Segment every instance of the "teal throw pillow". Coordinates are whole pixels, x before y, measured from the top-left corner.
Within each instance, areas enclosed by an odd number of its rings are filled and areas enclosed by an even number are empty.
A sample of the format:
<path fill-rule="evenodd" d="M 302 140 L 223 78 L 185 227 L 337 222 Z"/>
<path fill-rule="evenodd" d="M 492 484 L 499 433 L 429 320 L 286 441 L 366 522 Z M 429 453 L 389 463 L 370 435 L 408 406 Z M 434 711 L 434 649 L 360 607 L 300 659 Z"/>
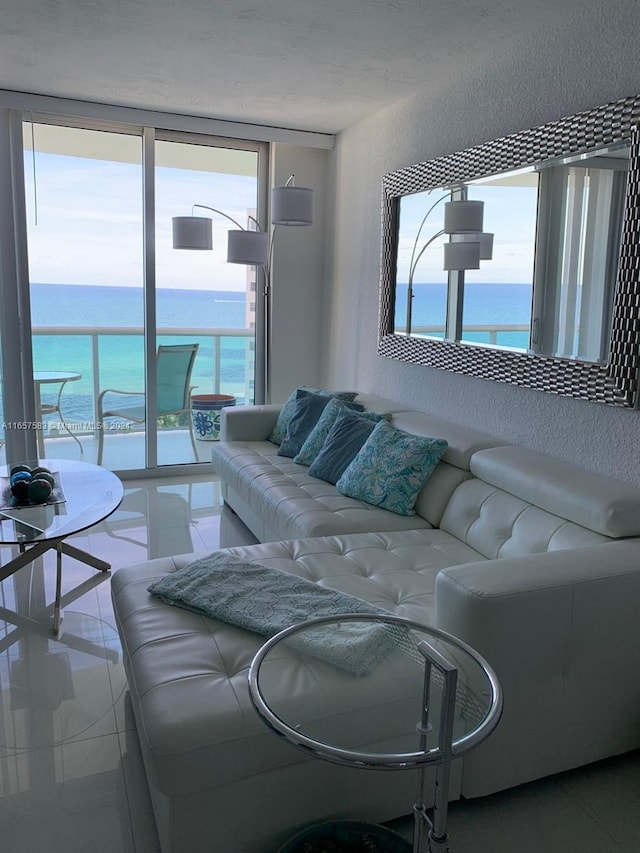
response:
<path fill-rule="evenodd" d="M 330 431 L 339 415 L 348 410 L 357 412 L 368 420 L 377 421 L 384 417 L 389 419 L 392 415 L 380 415 L 376 413 L 364 412 L 363 405 L 338 399 L 333 399 L 325 408 L 297 454 L 294 458 L 294 462 L 304 465 L 310 465 L 315 459 L 325 443 Z"/>
<path fill-rule="evenodd" d="M 293 458 L 298 453 L 307 437 L 320 417 L 324 408 L 332 401 L 327 395 L 311 393 L 301 389 L 297 393 L 297 399 L 295 408 L 290 420 L 284 437 L 276 454 Z"/>
<path fill-rule="evenodd" d="M 377 425 L 358 453 L 337 482 L 336 487 L 341 493 L 405 516 L 415 515 L 414 506 L 418 494 L 442 457 L 448 445 L 444 439 L 418 436 L 396 429 L 384 420 Z"/>
<path fill-rule="evenodd" d="M 368 438 L 375 427 L 376 423 L 355 413 L 344 412 L 338 416 L 330 431 L 322 448 L 310 466 L 308 471 L 309 475 L 326 481 L 335 485 Z"/>
<path fill-rule="evenodd" d="M 269 438 L 271 442 L 280 445 L 286 433 L 287 427 L 295 409 L 298 390 L 304 390 L 310 393 L 316 393 L 351 401 L 357 396 L 357 392 L 332 392 L 301 386 L 293 391 L 282 406 L 278 416 L 276 424 Z"/>

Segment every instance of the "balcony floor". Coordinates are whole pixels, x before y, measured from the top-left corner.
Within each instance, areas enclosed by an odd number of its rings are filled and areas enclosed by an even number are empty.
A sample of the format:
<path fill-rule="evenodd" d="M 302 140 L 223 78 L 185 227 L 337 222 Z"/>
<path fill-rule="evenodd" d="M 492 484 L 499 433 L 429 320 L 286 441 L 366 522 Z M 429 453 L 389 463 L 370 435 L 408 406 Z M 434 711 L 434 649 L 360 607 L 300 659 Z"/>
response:
<path fill-rule="evenodd" d="M 141 430 L 107 435 L 104 440 L 103 466 L 117 472 L 138 471 L 145 469 L 145 434 Z M 158 465 L 187 465 L 196 462 L 209 462 L 211 458 L 211 449 L 215 441 L 196 439 L 197 460 L 195 459 L 188 431 L 185 429 L 164 430 L 158 433 Z M 44 441 L 45 459 L 69 459 L 97 464 L 98 442 L 94 435 L 78 435 L 78 442 L 66 434 L 61 436 L 46 437 Z M 0 451 L 0 462 L 5 463 L 5 450 L 4 445 Z"/>

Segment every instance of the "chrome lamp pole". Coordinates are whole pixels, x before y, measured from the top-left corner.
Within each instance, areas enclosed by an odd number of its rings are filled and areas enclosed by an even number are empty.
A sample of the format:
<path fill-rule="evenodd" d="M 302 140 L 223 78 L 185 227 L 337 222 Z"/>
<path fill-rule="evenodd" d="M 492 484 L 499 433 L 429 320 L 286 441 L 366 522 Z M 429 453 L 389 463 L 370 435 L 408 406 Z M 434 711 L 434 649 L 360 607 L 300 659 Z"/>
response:
<path fill-rule="evenodd" d="M 444 226 L 430 238 L 418 249 L 423 228 L 432 211 L 442 202 L 451 198 L 451 193 L 446 193 L 435 201 L 424 216 L 418 229 L 414 242 L 409 266 L 407 296 L 406 319 L 405 334 L 410 337 L 412 330 L 413 281 L 418 262 L 428 247 L 436 240 L 444 235 L 449 235 L 450 241 L 444 244 L 444 256 L 443 269 L 449 271 L 479 269 L 481 260 L 492 258 L 493 234 L 483 232 L 484 201 L 463 199 L 446 201 L 444 208 Z"/>
<path fill-rule="evenodd" d="M 271 225 L 269 230 L 263 228 L 255 217 L 248 215 L 248 219 L 256 228 L 245 228 L 234 218 L 220 209 L 199 203 L 192 206 L 192 216 L 173 217 L 173 249 L 209 250 L 213 248 L 212 218 L 193 216 L 194 208 L 202 208 L 222 216 L 238 227 L 228 231 L 227 262 L 231 263 L 262 267 L 264 279 L 263 295 L 264 303 L 264 402 L 270 402 L 271 388 L 270 366 L 271 350 L 272 268 L 275 234 L 277 226 L 307 226 L 313 223 L 313 189 L 295 186 L 295 177 L 293 173 L 283 186 L 273 188 L 271 194 Z"/>

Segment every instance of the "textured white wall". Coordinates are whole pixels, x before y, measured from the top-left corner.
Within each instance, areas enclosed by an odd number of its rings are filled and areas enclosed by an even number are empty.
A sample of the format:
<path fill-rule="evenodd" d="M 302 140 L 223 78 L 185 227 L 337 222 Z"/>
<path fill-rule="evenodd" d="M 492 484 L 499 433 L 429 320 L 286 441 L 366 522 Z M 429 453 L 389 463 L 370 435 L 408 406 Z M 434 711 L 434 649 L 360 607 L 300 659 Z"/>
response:
<path fill-rule="evenodd" d="M 310 226 L 277 228 L 274 244 L 272 291 L 271 399 L 274 403 L 284 401 L 295 386 L 300 385 L 318 386 L 320 379 L 321 352 L 323 339 L 320 321 L 325 284 L 326 233 L 325 227 L 329 151 L 278 143 L 272 149 L 272 186 L 284 185 L 290 175 L 294 173 L 296 185 L 310 187 L 314 190 L 314 223 Z"/>
<path fill-rule="evenodd" d="M 380 394 L 575 463 L 640 485 L 639 413 L 566 398 L 381 358 L 377 354 L 381 177 L 388 171 L 455 151 L 640 92 L 639 9 L 638 2 L 587 2 L 578 16 L 568 15 L 565 26 L 543 26 L 524 43 L 508 43 L 482 67 L 471 67 L 461 55 L 457 76 L 434 82 L 432 86 L 355 125 L 340 135 L 333 157 L 336 214 L 332 249 L 329 256 L 332 290 L 326 305 L 330 344 L 324 351 L 324 380 L 331 385 L 349 386 Z"/>

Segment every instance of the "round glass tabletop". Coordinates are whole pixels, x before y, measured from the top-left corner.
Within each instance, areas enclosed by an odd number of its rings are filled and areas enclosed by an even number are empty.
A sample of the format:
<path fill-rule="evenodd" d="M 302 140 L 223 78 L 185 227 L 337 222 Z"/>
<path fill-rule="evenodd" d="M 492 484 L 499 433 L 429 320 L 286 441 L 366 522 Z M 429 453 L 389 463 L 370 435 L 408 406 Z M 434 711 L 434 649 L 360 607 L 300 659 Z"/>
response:
<path fill-rule="evenodd" d="M 77 381 L 81 379 L 81 374 L 79 373 L 66 371 L 34 371 L 34 381 L 38 384 L 44 384 L 65 383 L 69 381 Z"/>
<path fill-rule="evenodd" d="M 16 463 L 0 467 L 0 543 L 19 544 L 64 538 L 92 526 L 110 515 L 119 506 L 124 494 L 124 487 L 119 478 L 109 470 L 93 464 L 69 460 L 45 459 L 41 462 L 26 462 L 32 468 L 39 465 L 49 470 L 53 476 L 55 483 L 52 494 L 46 503 L 35 505 L 17 505 L 12 497 L 9 479 L 10 473 Z"/>
<path fill-rule="evenodd" d="M 249 690 L 252 702 L 264 721 L 291 744 L 328 760 L 349 765 L 386 768 L 415 767 L 442 761 L 443 750 L 454 756 L 463 754 L 490 734 L 500 720 L 503 693 L 489 664 L 467 644 L 441 631 L 397 616 L 352 615 L 316 618 L 284 630 L 265 643 L 254 658 L 249 673 Z M 442 742 L 449 696 L 454 720 L 450 745 Z"/>

